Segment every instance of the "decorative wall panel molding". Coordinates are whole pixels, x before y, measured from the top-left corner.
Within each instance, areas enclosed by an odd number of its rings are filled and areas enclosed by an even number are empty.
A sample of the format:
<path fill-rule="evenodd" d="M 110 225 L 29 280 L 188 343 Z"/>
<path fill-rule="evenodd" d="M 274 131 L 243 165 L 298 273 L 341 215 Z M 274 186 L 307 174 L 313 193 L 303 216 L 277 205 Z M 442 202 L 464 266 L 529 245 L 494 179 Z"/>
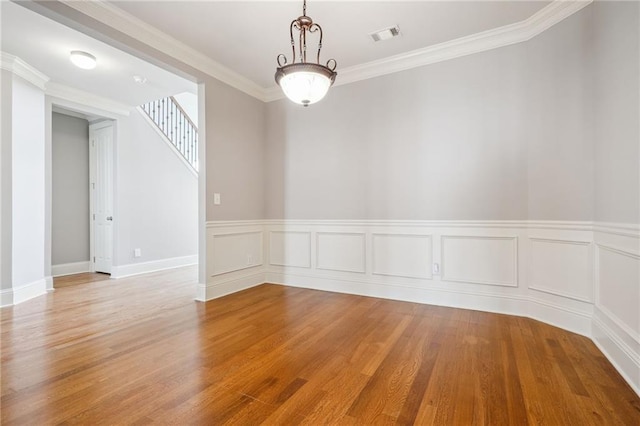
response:
<path fill-rule="evenodd" d="M 469 236 L 459 235 L 443 235 L 441 238 L 442 280 L 446 281 L 476 284 L 514 287 L 518 287 L 518 237 Z"/>
<path fill-rule="evenodd" d="M 635 342 L 640 343 L 640 255 L 632 252 L 596 243 L 598 256 L 597 267 L 598 277 L 596 287 L 596 307 L 608 316 L 618 327 L 626 332 Z"/>
<path fill-rule="evenodd" d="M 263 231 L 243 231 L 239 232 L 229 232 L 212 235 L 212 250 L 211 275 L 213 276 L 225 274 L 262 265 L 263 261 Z"/>
<path fill-rule="evenodd" d="M 311 268 L 311 232 L 287 231 L 271 231 L 269 234 L 269 264 L 276 266 L 283 266 L 305 268 Z"/>
<path fill-rule="evenodd" d="M 433 262 L 432 249 L 432 235 L 403 234 L 390 234 L 372 233 L 372 273 L 375 275 L 381 275 L 411 278 L 428 279 L 432 279 L 431 266 Z"/>
<path fill-rule="evenodd" d="M 587 241 L 580 241 L 537 238 L 530 238 L 529 277 L 528 287 L 534 290 L 589 303 L 593 303 L 593 288 L 591 243 Z"/>
<path fill-rule="evenodd" d="M 366 272 L 366 258 L 365 233 L 331 232 L 318 232 L 316 235 L 316 268 L 333 271 L 364 273 Z"/>

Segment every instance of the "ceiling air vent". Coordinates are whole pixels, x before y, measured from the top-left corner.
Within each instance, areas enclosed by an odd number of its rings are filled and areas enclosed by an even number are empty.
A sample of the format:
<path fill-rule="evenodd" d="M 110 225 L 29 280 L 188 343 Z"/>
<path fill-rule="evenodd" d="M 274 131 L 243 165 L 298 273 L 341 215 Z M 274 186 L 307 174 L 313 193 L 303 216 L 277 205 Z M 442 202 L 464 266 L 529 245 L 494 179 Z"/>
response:
<path fill-rule="evenodd" d="M 396 26 L 386 28 L 369 34 L 373 41 L 376 42 L 386 40 L 401 35 L 400 30 L 398 25 L 394 25 Z"/>

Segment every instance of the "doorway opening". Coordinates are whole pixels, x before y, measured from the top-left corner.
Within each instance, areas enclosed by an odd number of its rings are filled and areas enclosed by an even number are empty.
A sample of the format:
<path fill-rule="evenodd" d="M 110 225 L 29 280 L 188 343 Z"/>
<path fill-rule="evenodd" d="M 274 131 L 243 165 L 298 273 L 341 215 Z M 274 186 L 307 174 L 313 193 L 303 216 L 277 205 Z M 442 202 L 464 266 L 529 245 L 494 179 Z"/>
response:
<path fill-rule="evenodd" d="M 51 113 L 52 157 L 52 275 L 56 277 L 97 272 L 110 275 L 113 259 L 113 163 L 115 128 L 115 120 L 75 111 L 53 104 Z"/>

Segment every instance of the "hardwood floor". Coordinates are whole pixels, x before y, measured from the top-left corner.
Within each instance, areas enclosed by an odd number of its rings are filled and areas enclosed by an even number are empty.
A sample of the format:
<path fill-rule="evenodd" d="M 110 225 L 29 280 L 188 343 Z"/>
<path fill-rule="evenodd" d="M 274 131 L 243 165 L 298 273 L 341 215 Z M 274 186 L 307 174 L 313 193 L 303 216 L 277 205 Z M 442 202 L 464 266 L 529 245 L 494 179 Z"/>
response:
<path fill-rule="evenodd" d="M 86 284 L 90 282 L 101 281 L 110 279 L 110 275 L 101 273 L 79 273 L 81 274 L 65 275 L 67 276 L 55 277 L 53 280 L 53 285 L 55 289 L 59 288 L 71 286 L 81 284 Z"/>
<path fill-rule="evenodd" d="M 525 318 L 270 285 L 264 285 L 206 303 L 193 302 L 195 268 L 187 268 L 125 279 L 63 286 L 51 294 L 2 310 L 2 387 L 1 394 L 2 424 L 31 425 L 58 424 L 278 424 L 329 424 L 510 425 L 544 424 L 549 425 L 640 424 L 640 400 L 589 339 Z"/>

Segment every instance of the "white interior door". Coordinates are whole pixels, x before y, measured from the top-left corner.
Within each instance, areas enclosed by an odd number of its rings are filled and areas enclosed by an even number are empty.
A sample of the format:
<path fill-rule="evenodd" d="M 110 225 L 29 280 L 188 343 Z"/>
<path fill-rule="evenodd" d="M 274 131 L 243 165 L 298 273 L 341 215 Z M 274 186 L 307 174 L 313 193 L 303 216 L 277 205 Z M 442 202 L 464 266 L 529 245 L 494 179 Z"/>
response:
<path fill-rule="evenodd" d="M 93 268 L 95 272 L 111 273 L 113 253 L 113 151 L 114 127 L 112 122 L 104 122 L 90 125 L 90 144 L 91 166 L 90 176 L 91 206 L 91 220 L 92 252 Z"/>

